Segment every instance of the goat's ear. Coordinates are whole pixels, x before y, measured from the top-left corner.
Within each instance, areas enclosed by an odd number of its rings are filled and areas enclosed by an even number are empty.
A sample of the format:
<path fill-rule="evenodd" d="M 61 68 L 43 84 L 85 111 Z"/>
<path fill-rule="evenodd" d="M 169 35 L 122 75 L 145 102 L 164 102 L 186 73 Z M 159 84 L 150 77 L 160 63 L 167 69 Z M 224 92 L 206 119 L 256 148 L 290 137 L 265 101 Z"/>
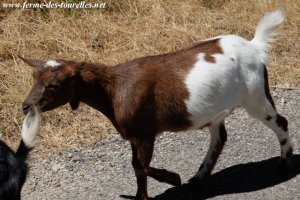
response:
<path fill-rule="evenodd" d="M 74 76 L 75 76 L 76 72 L 74 68 L 72 66 L 64 65 L 66 66 L 62 66 L 59 71 L 58 77 L 60 80 L 64 80 L 68 78 L 70 78 Z"/>
<path fill-rule="evenodd" d="M 32 67 L 40 67 L 44 66 L 45 62 L 41 60 L 31 59 L 26 59 L 20 56 L 18 56 L 19 58 Z"/>

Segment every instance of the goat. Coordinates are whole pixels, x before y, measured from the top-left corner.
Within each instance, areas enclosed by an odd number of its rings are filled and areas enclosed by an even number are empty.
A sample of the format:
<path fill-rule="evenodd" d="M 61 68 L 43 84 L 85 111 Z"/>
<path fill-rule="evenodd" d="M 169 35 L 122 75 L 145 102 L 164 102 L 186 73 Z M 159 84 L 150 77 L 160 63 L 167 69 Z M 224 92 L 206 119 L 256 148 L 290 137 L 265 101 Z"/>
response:
<path fill-rule="evenodd" d="M 270 94 L 266 66 L 268 50 L 277 30 L 284 19 L 284 11 L 280 9 L 266 14 L 258 24 L 254 38 L 250 41 L 238 36 L 232 35 L 221 36 L 206 40 L 188 48 L 166 54 L 144 57 L 113 66 L 63 60 L 41 60 L 20 58 L 32 67 L 35 82 L 32 89 L 22 105 L 22 109 L 25 114 L 35 105 L 39 107 L 43 113 L 69 103 L 72 109 L 77 109 L 81 101 L 106 115 L 124 139 L 129 140 L 132 148 L 132 165 L 135 171 L 138 187 L 135 199 L 148 199 L 147 190 L 147 176 L 175 185 L 180 185 L 181 181 L 178 174 L 149 166 L 152 156 L 155 137 L 164 131 L 181 131 L 208 127 L 211 137 L 210 147 L 206 156 L 196 175 L 190 181 L 194 183 L 200 182 L 211 173 L 227 139 L 227 135 L 224 123 L 225 117 L 229 115 L 233 109 L 239 106 L 245 108 L 248 113 L 261 121 L 276 133 L 281 147 L 281 167 L 284 168 L 290 165 L 293 151 L 288 132 L 288 124 L 287 119 L 277 113 L 274 103 Z"/>
<path fill-rule="evenodd" d="M 0 200 L 16 200 L 21 199 L 21 190 L 24 183 L 25 183 L 28 170 L 28 167 L 26 161 L 32 145 L 33 144 L 33 140 L 37 132 L 40 121 L 40 115 L 38 109 L 35 107 L 33 107 L 32 111 L 26 115 L 25 119 L 23 123 L 22 132 L 22 138 L 19 146 L 15 154 L 3 141 L 0 141 Z"/>

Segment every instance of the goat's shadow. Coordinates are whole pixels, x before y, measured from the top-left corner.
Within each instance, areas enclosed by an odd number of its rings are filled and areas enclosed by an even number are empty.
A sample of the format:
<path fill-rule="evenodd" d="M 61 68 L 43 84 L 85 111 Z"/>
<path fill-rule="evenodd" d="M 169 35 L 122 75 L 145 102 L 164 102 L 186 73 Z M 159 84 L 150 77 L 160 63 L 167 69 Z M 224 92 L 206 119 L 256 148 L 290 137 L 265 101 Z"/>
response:
<path fill-rule="evenodd" d="M 300 173 L 300 155 L 295 155 L 293 159 L 292 166 L 288 170 L 288 171 L 282 174 L 277 172 L 277 168 L 279 164 L 279 157 L 274 157 L 270 159 L 257 162 L 253 162 L 244 164 L 240 164 L 233 166 L 229 167 L 214 174 L 209 177 L 202 186 L 198 186 L 196 187 L 189 184 L 184 184 L 180 186 L 171 188 L 167 190 L 163 193 L 151 199 L 160 200 L 196 200 L 205 199 L 228 194 L 239 193 L 251 192 L 261 190 L 266 188 L 271 187 L 289 180 L 296 176 Z M 124 197 L 126 195 L 120 195 Z"/>

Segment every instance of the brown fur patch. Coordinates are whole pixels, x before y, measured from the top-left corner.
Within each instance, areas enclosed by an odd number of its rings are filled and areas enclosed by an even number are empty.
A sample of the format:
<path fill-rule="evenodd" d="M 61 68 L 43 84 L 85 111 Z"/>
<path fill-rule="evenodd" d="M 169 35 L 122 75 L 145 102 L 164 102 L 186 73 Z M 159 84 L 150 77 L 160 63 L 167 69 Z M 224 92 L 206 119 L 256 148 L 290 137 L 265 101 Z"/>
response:
<path fill-rule="evenodd" d="M 208 62 L 215 63 L 216 63 L 215 57 L 212 55 L 217 54 L 223 54 L 223 52 L 222 48 L 221 48 L 219 43 L 219 39 L 213 39 L 215 40 L 211 40 L 200 43 L 197 45 L 201 45 L 202 49 L 201 48 L 200 52 L 205 53 L 204 59 Z M 196 44 L 195 46 L 197 46 Z"/>
<path fill-rule="evenodd" d="M 34 80 L 41 82 L 39 83 L 43 86 L 47 86 L 50 85 L 53 81 L 57 73 L 53 73 L 51 72 L 51 68 L 44 68 L 36 70 L 35 77 L 37 78 Z M 59 81 L 54 81 L 57 82 Z"/>
<path fill-rule="evenodd" d="M 117 114 L 116 119 L 122 124 L 126 124 L 127 129 L 135 129 L 139 132 L 154 132 L 158 133 L 164 131 L 179 131 L 184 130 L 191 126 L 189 119 L 189 113 L 187 112 L 184 100 L 188 98 L 189 94 L 185 86 L 184 81 L 188 73 L 197 61 L 197 55 L 201 52 L 212 54 L 221 51 L 216 47 L 219 40 L 213 40 L 200 43 L 189 48 L 167 54 L 146 57 L 137 59 L 117 66 L 114 72 L 116 74 L 114 82 L 114 99 L 120 99 L 120 101 L 114 101 L 114 107 Z M 124 122 L 124 118 L 131 121 L 139 122 L 140 123 Z M 148 127 L 146 131 L 142 127 Z M 140 128 L 131 126 L 141 126 Z"/>
<path fill-rule="evenodd" d="M 205 55 L 204 59 L 208 62 L 215 63 L 216 62 L 214 57 L 208 54 L 205 54 Z"/>
<path fill-rule="evenodd" d="M 60 80 L 64 80 L 71 77 L 75 75 L 75 71 L 72 67 L 68 66 L 64 66 L 66 67 L 62 67 L 61 71 L 60 69 L 59 72 L 57 76 L 58 79 Z"/>

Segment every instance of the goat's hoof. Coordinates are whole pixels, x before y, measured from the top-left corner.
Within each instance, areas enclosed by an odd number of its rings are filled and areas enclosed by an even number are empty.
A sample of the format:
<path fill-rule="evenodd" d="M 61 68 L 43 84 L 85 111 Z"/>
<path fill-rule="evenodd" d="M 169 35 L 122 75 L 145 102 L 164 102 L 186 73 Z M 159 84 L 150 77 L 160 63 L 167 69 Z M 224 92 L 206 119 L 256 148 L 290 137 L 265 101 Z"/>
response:
<path fill-rule="evenodd" d="M 180 186 L 182 182 L 181 183 L 181 178 L 179 174 L 171 172 L 170 171 L 167 177 L 166 176 L 165 182 L 174 186 Z"/>
<path fill-rule="evenodd" d="M 133 199 L 136 200 L 149 200 L 149 198 L 150 197 L 146 196 L 141 197 L 137 196 Z"/>
<path fill-rule="evenodd" d="M 200 187 L 201 188 L 203 186 L 204 182 L 203 178 L 195 177 L 196 176 L 192 177 L 193 178 L 189 179 L 188 183 L 190 190 L 194 191 L 198 191 Z"/>
<path fill-rule="evenodd" d="M 174 186 L 180 186 L 181 184 L 181 180 L 180 175 L 174 172 L 171 172 L 164 169 L 153 169 L 153 172 L 156 172 L 149 175 L 150 176 L 158 181 L 170 184 Z"/>
<path fill-rule="evenodd" d="M 200 178 L 195 176 L 190 179 L 188 180 L 190 181 L 188 181 L 190 185 L 201 185 L 203 182 L 203 178 Z"/>
<path fill-rule="evenodd" d="M 277 172 L 281 174 L 284 173 L 286 173 L 288 170 L 290 168 L 292 159 L 291 158 L 287 158 L 285 159 L 281 158 L 280 161 L 280 163 L 278 167 Z"/>
<path fill-rule="evenodd" d="M 200 182 L 199 181 L 198 178 L 194 177 L 193 177 L 189 179 L 188 182 L 188 183 L 192 184 L 196 184 Z"/>
<path fill-rule="evenodd" d="M 190 179 L 189 179 L 188 183 L 189 181 L 189 185 L 197 186 L 198 187 L 203 185 L 204 183 L 205 182 L 206 182 L 210 174 L 207 173 L 202 176 L 198 176 L 196 175 L 194 176 Z"/>
<path fill-rule="evenodd" d="M 174 181 L 172 185 L 176 186 L 180 186 L 182 183 L 181 178 L 179 174 L 175 174 L 174 177 Z"/>
<path fill-rule="evenodd" d="M 149 198 L 147 192 L 143 192 L 137 191 L 136 195 L 134 199 L 135 200 L 149 200 Z"/>

